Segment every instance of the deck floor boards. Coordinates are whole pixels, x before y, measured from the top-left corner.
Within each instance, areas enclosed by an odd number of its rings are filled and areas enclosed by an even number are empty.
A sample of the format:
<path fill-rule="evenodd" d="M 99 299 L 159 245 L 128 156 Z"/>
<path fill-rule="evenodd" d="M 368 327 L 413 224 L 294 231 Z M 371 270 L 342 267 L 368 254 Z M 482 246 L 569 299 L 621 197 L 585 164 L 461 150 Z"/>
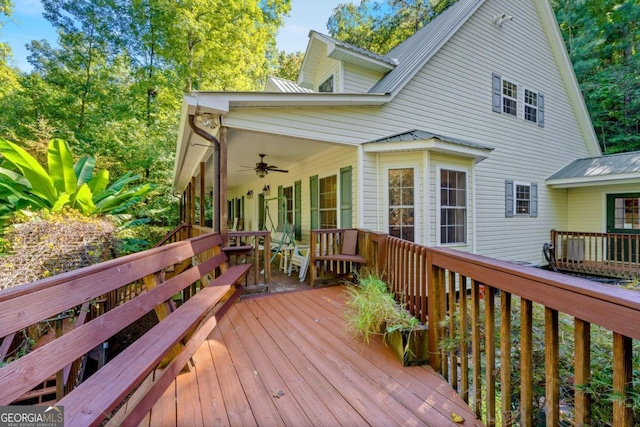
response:
<path fill-rule="evenodd" d="M 342 318 L 344 299 L 342 287 L 336 286 L 298 292 L 282 293 L 242 300 L 232 307 L 194 357 L 195 368 L 190 372 L 181 374 L 154 407 L 144 425 L 155 426 L 229 425 L 294 426 L 379 425 L 482 426 L 472 411 L 441 377 L 428 367 L 402 367 L 391 351 L 377 337 L 367 346 L 346 332 Z M 451 411 L 465 417 L 465 423 L 454 423 L 451 419 Z"/>

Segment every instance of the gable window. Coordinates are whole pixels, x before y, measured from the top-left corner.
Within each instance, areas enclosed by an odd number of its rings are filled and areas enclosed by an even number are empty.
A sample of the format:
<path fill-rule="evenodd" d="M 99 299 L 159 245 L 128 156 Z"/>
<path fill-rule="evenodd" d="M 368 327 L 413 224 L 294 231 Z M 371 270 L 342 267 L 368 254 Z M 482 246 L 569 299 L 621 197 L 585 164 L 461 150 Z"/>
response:
<path fill-rule="evenodd" d="M 532 122 L 537 123 L 537 115 L 538 95 L 537 93 L 529 90 L 530 89 L 524 89 L 524 119 Z"/>
<path fill-rule="evenodd" d="M 401 169 L 391 169 L 388 171 L 389 195 L 389 235 L 414 242 L 414 168 L 403 168 Z"/>
<path fill-rule="evenodd" d="M 319 179 L 319 210 L 320 228 L 324 229 L 337 227 L 337 174 Z"/>
<path fill-rule="evenodd" d="M 440 244 L 466 243 L 467 228 L 466 225 L 467 215 L 466 198 L 467 200 L 466 177 L 466 172 L 453 170 L 442 169 L 440 172 Z"/>
<path fill-rule="evenodd" d="M 513 83 L 503 79 L 502 86 L 502 92 L 503 96 L 502 101 L 503 109 L 503 113 L 511 115 L 515 117 L 517 116 L 517 107 L 518 89 L 517 85 Z"/>
<path fill-rule="evenodd" d="M 505 114 L 515 117 L 519 117 L 525 121 L 534 123 L 541 127 L 544 127 L 544 96 L 539 92 L 520 86 L 512 81 L 497 74 L 493 73 L 492 78 L 493 104 L 493 111 L 498 113 Z"/>
<path fill-rule="evenodd" d="M 329 93 L 334 93 L 333 76 L 332 74 L 330 77 L 326 79 L 323 83 L 320 84 L 318 88 L 318 92 Z"/>
<path fill-rule="evenodd" d="M 537 217 L 538 211 L 538 207 L 537 184 L 533 183 L 524 183 L 507 180 L 505 183 L 505 217 L 522 216 L 526 216 Z"/>

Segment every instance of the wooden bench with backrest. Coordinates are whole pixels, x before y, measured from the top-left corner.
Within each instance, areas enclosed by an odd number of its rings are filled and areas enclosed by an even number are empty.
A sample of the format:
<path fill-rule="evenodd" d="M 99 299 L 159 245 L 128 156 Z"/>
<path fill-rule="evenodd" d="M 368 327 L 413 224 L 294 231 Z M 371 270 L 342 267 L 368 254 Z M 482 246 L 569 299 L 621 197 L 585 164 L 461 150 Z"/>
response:
<path fill-rule="evenodd" d="M 64 407 L 66 427 L 98 425 L 137 388 L 134 405 L 128 401 L 126 414 L 118 418 L 118 424 L 137 425 L 185 366 L 214 328 L 218 320 L 243 290 L 237 286 L 249 271 L 250 265 L 229 266 L 227 256 L 221 249 L 222 240 L 217 233 L 201 236 L 12 288 L 0 292 L 0 340 L 32 325 L 89 302 L 101 296 L 144 281 L 146 287 L 144 291 L 59 337 L 0 368 L 0 405 L 7 405 L 85 355 L 120 331 L 154 309 L 161 321 L 56 403 Z M 164 270 L 186 259 L 198 257 L 198 262 L 174 277 L 164 280 Z M 200 290 L 177 308 L 171 306 L 171 297 L 196 283 L 200 283 Z M 166 366 L 156 369 L 161 362 Z"/>
<path fill-rule="evenodd" d="M 358 270 L 359 266 L 367 262 L 366 258 L 358 253 L 358 229 L 323 229 L 321 230 L 312 230 L 310 242 L 310 283 L 312 287 L 318 277 L 318 272 L 334 276 L 345 276 Z"/>

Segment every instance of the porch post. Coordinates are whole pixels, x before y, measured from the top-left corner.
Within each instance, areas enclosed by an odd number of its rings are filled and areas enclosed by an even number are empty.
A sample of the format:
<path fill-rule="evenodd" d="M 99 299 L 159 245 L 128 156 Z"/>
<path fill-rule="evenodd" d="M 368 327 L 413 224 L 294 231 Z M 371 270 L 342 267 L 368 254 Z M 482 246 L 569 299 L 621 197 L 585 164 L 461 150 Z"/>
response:
<path fill-rule="evenodd" d="M 201 161 L 200 166 L 200 204 L 199 223 L 201 227 L 206 227 L 206 222 L 204 217 L 205 215 L 205 163 Z"/>
<path fill-rule="evenodd" d="M 219 164 L 219 222 L 220 220 L 219 227 L 220 233 L 223 241 L 223 245 L 228 245 L 227 230 L 227 222 L 228 218 L 227 205 L 227 160 L 228 147 L 227 132 L 228 130 L 226 126 L 222 126 L 220 130 Z"/>

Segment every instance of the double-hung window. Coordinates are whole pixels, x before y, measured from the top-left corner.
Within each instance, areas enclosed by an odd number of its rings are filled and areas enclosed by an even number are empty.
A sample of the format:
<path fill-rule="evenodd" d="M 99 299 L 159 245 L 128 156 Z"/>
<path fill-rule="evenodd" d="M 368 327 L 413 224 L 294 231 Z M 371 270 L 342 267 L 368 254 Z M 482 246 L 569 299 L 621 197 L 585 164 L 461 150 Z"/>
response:
<path fill-rule="evenodd" d="M 537 183 L 532 183 L 516 182 L 509 180 L 505 180 L 505 217 L 524 216 L 537 217 L 538 213 L 538 204 Z"/>
<path fill-rule="evenodd" d="M 415 224 L 414 217 L 415 213 L 414 206 L 414 168 L 402 168 L 400 169 L 389 169 L 388 174 L 389 190 L 388 194 L 389 198 L 389 209 L 388 213 L 389 235 L 400 238 L 405 240 L 414 241 L 414 234 Z"/>
<path fill-rule="evenodd" d="M 518 86 L 511 82 L 503 79 L 502 84 L 502 109 L 503 113 L 511 115 L 517 118 L 518 100 Z"/>
<path fill-rule="evenodd" d="M 337 228 L 337 175 L 333 175 L 319 179 L 319 205 L 320 229 Z"/>
<path fill-rule="evenodd" d="M 512 80 L 493 73 L 492 77 L 493 105 L 493 111 L 502 114 L 522 119 L 527 122 L 534 123 L 541 127 L 544 127 L 544 97 L 542 93 L 525 87 L 516 83 Z"/>
<path fill-rule="evenodd" d="M 467 227 L 467 193 L 466 172 L 454 170 L 440 169 L 440 244 L 447 244 L 466 243 Z"/>

